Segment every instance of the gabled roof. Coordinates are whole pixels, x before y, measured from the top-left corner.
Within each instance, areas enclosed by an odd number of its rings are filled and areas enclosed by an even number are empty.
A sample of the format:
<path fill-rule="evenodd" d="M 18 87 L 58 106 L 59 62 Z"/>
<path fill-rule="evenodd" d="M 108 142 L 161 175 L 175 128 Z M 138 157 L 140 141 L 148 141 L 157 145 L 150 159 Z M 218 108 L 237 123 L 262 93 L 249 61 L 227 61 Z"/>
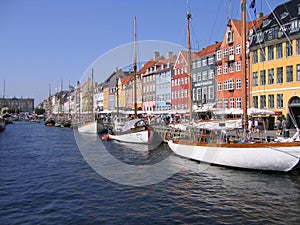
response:
<path fill-rule="evenodd" d="M 142 74 L 146 73 L 147 69 L 153 67 L 158 61 L 163 59 L 163 56 L 160 56 L 155 59 L 153 59 L 153 58 L 149 60 L 146 64 L 143 65 L 141 69 L 136 73 L 138 74 Z"/>
<path fill-rule="evenodd" d="M 121 84 L 128 84 L 130 81 L 132 77 L 132 75 L 129 75 L 129 76 L 122 78 L 120 78 Z"/>
<path fill-rule="evenodd" d="M 176 68 L 177 62 L 182 55 L 183 60 L 184 58 L 185 64 L 187 64 L 188 58 L 188 52 L 186 51 L 181 50 L 178 55 L 176 60 L 175 63 L 174 67 Z M 191 60 L 198 58 L 198 56 L 195 52 L 191 52 Z"/>
<path fill-rule="evenodd" d="M 212 54 L 221 46 L 222 42 L 217 42 L 217 43 L 210 45 L 206 47 L 197 53 L 198 57 L 202 57 L 207 56 Z"/>

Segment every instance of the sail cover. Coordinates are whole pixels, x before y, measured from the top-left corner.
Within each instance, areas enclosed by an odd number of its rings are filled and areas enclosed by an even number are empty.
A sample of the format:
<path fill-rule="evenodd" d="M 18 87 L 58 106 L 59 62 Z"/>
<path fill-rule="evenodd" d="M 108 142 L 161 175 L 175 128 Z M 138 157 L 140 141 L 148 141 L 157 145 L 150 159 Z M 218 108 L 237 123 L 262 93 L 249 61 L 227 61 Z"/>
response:
<path fill-rule="evenodd" d="M 140 121 L 141 121 L 143 120 L 139 118 L 135 118 L 137 119 L 130 120 L 126 122 L 125 123 L 122 129 L 122 133 L 123 132 L 130 130 L 134 125 Z"/>

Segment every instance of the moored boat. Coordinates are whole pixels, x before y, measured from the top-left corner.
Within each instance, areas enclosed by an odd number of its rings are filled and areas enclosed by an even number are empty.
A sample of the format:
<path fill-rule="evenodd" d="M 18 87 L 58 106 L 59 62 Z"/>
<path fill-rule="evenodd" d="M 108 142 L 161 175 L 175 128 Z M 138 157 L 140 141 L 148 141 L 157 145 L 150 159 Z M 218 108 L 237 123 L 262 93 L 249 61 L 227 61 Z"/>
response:
<path fill-rule="evenodd" d="M 295 135 L 291 138 L 279 139 L 270 141 L 266 139 L 257 141 L 252 140 L 247 127 L 248 123 L 247 108 L 247 90 L 246 85 L 247 81 L 246 70 L 246 13 L 246 1 L 242 0 L 242 49 L 242 62 L 241 64 L 243 76 L 242 84 L 243 94 L 242 98 L 243 106 L 243 121 L 242 125 L 243 129 L 241 132 L 237 129 L 226 127 L 216 127 L 204 128 L 200 126 L 190 126 L 188 129 L 190 135 L 186 138 L 176 138 L 168 142 L 169 146 L 174 153 L 185 158 L 207 163 L 211 164 L 246 169 L 281 171 L 289 171 L 293 169 L 298 165 L 300 158 L 300 150 L 299 105 L 289 106 L 291 116 L 296 129 Z M 188 24 L 191 17 L 188 15 Z M 191 87 L 189 95 L 192 96 Z M 190 118 L 192 114 L 192 110 L 190 110 Z M 236 137 L 231 133 L 235 133 Z M 190 59 L 188 63 L 190 64 Z"/>

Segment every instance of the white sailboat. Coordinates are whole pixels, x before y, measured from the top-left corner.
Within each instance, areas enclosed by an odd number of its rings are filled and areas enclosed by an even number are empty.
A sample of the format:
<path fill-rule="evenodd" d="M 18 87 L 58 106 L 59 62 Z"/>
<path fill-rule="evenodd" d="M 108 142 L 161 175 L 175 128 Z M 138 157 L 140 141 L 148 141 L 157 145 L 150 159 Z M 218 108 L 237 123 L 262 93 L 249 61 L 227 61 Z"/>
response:
<path fill-rule="evenodd" d="M 286 139 L 281 142 L 266 142 L 268 141 L 257 143 L 248 140 L 247 125 L 248 122 L 247 109 L 246 70 L 246 40 L 246 0 L 241 0 L 242 10 L 242 56 L 243 86 L 244 90 L 243 99 L 244 104 L 243 111 L 243 125 L 244 133 L 243 140 L 238 141 L 228 140 L 226 134 L 227 130 L 223 128 L 219 130 L 217 127 L 210 129 L 207 133 L 200 129 L 198 135 L 185 140 L 179 139 L 174 139 L 169 141 L 168 144 L 172 151 L 176 154 L 183 157 L 206 163 L 237 168 L 261 170 L 282 171 L 289 171 L 296 167 L 300 159 L 300 135 L 299 124 L 295 123 L 296 129 L 295 135 L 291 138 Z M 188 26 L 190 17 L 188 15 Z M 190 118 L 193 112 L 190 111 Z M 192 95 L 190 87 L 190 96 Z M 291 114 L 295 113 L 290 110 Z M 194 128 L 194 133 L 197 128 Z"/>
<path fill-rule="evenodd" d="M 83 121 L 83 122 L 78 124 L 78 131 L 81 133 L 97 134 L 103 131 L 104 127 L 103 124 L 98 123 L 98 122 L 95 118 L 93 107 L 93 96 L 94 92 L 93 83 L 93 68 L 92 70 L 92 76 L 91 99 L 91 107 L 90 107 L 92 111 L 89 116 L 89 120 L 87 121 Z"/>
<path fill-rule="evenodd" d="M 138 143 L 146 144 L 150 143 L 153 137 L 153 133 L 151 132 L 150 131 L 150 127 L 145 125 L 143 120 L 139 118 L 137 118 L 137 87 L 136 83 L 137 75 L 137 67 L 136 46 L 136 17 L 134 17 L 134 62 L 133 66 L 134 72 L 134 81 L 133 85 L 134 97 L 134 118 L 135 119 L 126 121 L 122 124 L 122 128 L 120 132 L 116 132 L 113 134 L 108 134 L 108 138 L 114 140 L 121 141 L 119 142 Z M 115 124 L 115 128 L 120 126 L 120 124 Z M 115 119 L 118 120 L 119 118 Z M 119 120 L 122 122 L 124 121 Z"/>

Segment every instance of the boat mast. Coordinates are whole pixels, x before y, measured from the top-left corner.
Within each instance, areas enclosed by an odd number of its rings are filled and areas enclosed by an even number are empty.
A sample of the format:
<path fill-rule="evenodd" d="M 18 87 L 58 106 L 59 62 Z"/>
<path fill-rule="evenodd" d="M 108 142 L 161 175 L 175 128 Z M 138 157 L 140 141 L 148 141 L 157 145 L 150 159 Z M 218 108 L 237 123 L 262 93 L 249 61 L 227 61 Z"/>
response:
<path fill-rule="evenodd" d="M 136 60 L 137 62 L 136 49 L 136 17 L 134 17 L 134 62 L 133 66 L 134 72 L 134 88 L 133 86 L 134 92 L 134 118 L 137 118 L 137 91 L 136 82 L 137 76 L 136 78 L 137 74 L 137 64 Z"/>
<path fill-rule="evenodd" d="M 191 13 L 189 11 L 187 14 L 187 22 L 188 40 L 188 69 L 187 67 L 189 82 L 189 102 L 190 100 L 189 109 L 189 121 L 192 122 L 192 108 L 193 104 L 192 99 L 193 101 L 192 90 L 192 76 L 191 59 L 191 50 L 190 33 L 190 20 L 192 17 Z"/>
<path fill-rule="evenodd" d="M 116 68 L 116 88 L 117 102 L 117 117 L 119 117 L 119 87 L 118 83 L 119 81 L 118 68 Z"/>
<path fill-rule="evenodd" d="M 92 80 L 91 89 L 91 105 L 92 115 L 91 113 L 92 117 L 91 120 L 92 122 L 95 118 L 94 113 L 94 85 L 93 87 L 94 79 L 94 70 L 92 67 L 92 75 L 91 82 Z"/>
<path fill-rule="evenodd" d="M 241 48 L 242 58 L 241 66 L 242 72 L 242 83 L 243 91 L 242 95 L 243 111 L 244 116 L 243 119 L 243 129 L 246 130 L 248 125 L 248 121 L 247 106 L 248 102 L 247 101 L 247 74 L 246 69 L 247 71 L 246 64 L 247 59 L 246 54 L 246 9 L 246 0 L 241 0 L 242 20 L 242 28 L 241 32 L 242 40 L 242 44 Z"/>

